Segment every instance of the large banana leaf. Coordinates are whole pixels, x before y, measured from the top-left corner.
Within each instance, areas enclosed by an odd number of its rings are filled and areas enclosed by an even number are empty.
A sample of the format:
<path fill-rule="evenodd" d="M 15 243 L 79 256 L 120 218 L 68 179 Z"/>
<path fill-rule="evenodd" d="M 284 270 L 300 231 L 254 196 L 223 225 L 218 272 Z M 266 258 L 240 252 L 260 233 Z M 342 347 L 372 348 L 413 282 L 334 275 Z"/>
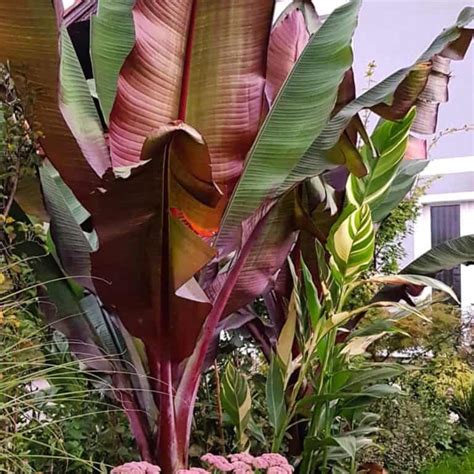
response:
<path fill-rule="evenodd" d="M 176 216 L 169 213 L 176 207 L 204 229 L 215 224 L 207 218 L 209 209 L 218 202 L 220 195 L 212 183 L 207 148 L 201 136 L 191 128 L 180 123 L 163 129 L 148 140 L 143 149 L 142 161 L 147 163 L 134 170 L 129 178 L 104 182 L 103 192 L 97 194 L 92 216 L 100 242 L 99 250 L 91 255 L 93 275 L 101 279 L 95 282 L 99 294 L 106 304 L 115 309 L 130 332 L 153 346 L 159 347 L 164 337 L 174 352 L 173 358 L 180 360 L 191 351 L 209 308 L 203 294 L 186 294 L 189 288 L 185 284 L 215 255 L 208 244 Z M 185 285 L 181 297 L 174 293 Z"/>
<path fill-rule="evenodd" d="M 309 32 L 308 32 L 303 12 L 292 3 L 291 5 L 292 9 L 283 16 L 276 24 L 272 30 L 268 47 L 267 66 L 265 89 L 266 99 L 270 107 L 300 55 L 304 49 L 309 39 Z"/>
<path fill-rule="evenodd" d="M 180 117 L 201 132 L 206 140 L 210 151 L 214 180 L 218 183 L 234 183 L 239 178 L 245 157 L 258 131 L 263 111 L 267 47 L 273 13 L 274 0 L 261 0 L 257 2 L 249 0 L 231 0 L 227 2 L 198 2 L 194 14 L 192 29 L 193 38 L 188 47 L 188 62 L 185 66 L 181 96 Z M 212 38 L 208 37 L 211 30 Z"/>
<path fill-rule="evenodd" d="M 115 98 L 119 73 L 124 62 L 135 42 L 134 27 L 132 12 L 135 0 L 99 0 L 97 14 L 91 18 L 91 57 L 97 93 L 105 121 L 108 122 Z"/>
<path fill-rule="evenodd" d="M 90 193 L 99 183 L 98 177 L 89 166 L 83 157 L 80 148 L 61 115 L 58 104 L 59 91 L 58 80 L 59 61 L 56 17 L 51 0 L 19 0 L 13 4 L 9 2 L 0 2 L 0 62 L 9 61 L 21 98 L 26 102 L 30 99 L 34 102 L 31 119 L 44 134 L 41 143 L 48 156 L 60 173 L 66 183 L 70 186 L 85 205 L 90 201 Z"/>
<path fill-rule="evenodd" d="M 199 2 L 166 0 L 158 3 L 141 0 L 134 6 L 134 17 L 136 42 L 120 73 L 116 100 L 110 118 L 110 141 L 113 166 L 127 166 L 139 162 L 142 144 L 148 135 L 160 126 L 178 118 L 185 120 L 205 135 L 211 154 L 214 178 L 222 183 L 238 177 L 245 156 L 257 132 L 261 116 L 267 45 L 273 10 L 273 0 L 232 0 L 228 2 Z"/>
<path fill-rule="evenodd" d="M 348 50 L 357 11 L 357 2 L 350 2 L 333 13 L 313 37 L 280 94 L 249 154 L 243 174 L 230 202 L 221 227 L 219 242 L 224 245 L 237 230 L 240 222 L 251 214 L 268 198 L 280 195 L 292 186 L 308 177 L 314 176 L 336 165 L 329 162 L 327 154 L 338 142 L 341 135 L 356 114 L 365 108 L 371 108 L 386 119 L 398 119 L 405 116 L 424 89 L 431 71 L 431 61 L 437 55 L 461 59 L 466 50 L 466 36 L 471 36 L 471 31 L 464 28 L 474 18 L 474 9 L 468 6 L 460 14 L 455 25 L 443 31 L 413 65 L 399 70 L 345 106 L 322 128 L 313 130 L 312 144 L 306 140 L 311 134 L 303 135 L 298 127 L 298 120 L 306 121 L 305 113 L 309 110 L 309 104 L 318 104 L 319 95 L 312 93 L 311 80 L 304 85 L 305 74 L 318 68 L 305 69 L 304 65 L 313 45 L 317 45 L 317 56 L 330 53 L 317 42 L 327 45 L 329 40 L 334 49 L 338 44 L 338 51 Z M 305 92 L 312 95 L 298 106 L 298 112 L 291 113 L 292 108 L 285 100 L 294 92 L 293 84 L 298 84 L 298 97 L 302 97 Z M 331 55 L 331 59 L 326 58 L 324 71 L 340 68 L 339 73 L 349 67 L 350 62 L 346 62 L 344 66 Z M 333 86 L 340 83 L 341 77 L 336 82 L 334 74 L 331 80 L 325 79 Z M 335 38 L 325 37 L 327 31 L 331 31 Z M 277 160 L 282 154 L 285 159 Z M 287 120 L 288 115 L 295 122 Z M 284 148 L 291 144 L 291 149 Z M 452 51 L 458 52 L 457 57 Z M 278 120 L 283 115 L 285 119 Z"/>
<path fill-rule="evenodd" d="M 446 29 L 434 40 L 430 46 L 418 59 L 414 65 L 399 70 L 351 102 L 333 117 L 319 136 L 311 145 L 295 166 L 292 172 L 280 187 L 281 192 L 303 179 L 320 173 L 328 167 L 326 153 L 337 143 L 342 132 L 349 124 L 355 115 L 365 108 L 372 108 L 383 117 L 390 120 L 399 119 L 405 116 L 414 104 L 419 94 L 423 89 L 430 73 L 430 66 L 432 58 L 439 54 L 448 54 L 452 50 L 458 48 L 460 43 L 465 44 L 465 31 L 464 27 L 474 18 L 474 9 L 469 7 L 461 12 L 455 25 Z"/>
<path fill-rule="evenodd" d="M 400 272 L 406 274 L 434 275 L 443 270 L 448 270 L 456 266 L 463 264 L 474 264 L 474 235 L 466 235 L 455 239 L 449 240 L 433 248 L 416 259 Z"/>
<path fill-rule="evenodd" d="M 77 200 L 70 190 L 64 183 L 56 170 L 49 162 L 45 160 L 39 171 L 46 208 L 51 218 L 51 234 L 63 268 L 67 274 L 74 278 L 83 286 L 93 291 L 94 285 L 91 276 L 91 270 L 90 253 L 98 249 L 97 235 L 95 231 L 87 232 L 81 227 L 90 218 L 90 214 Z"/>
<path fill-rule="evenodd" d="M 109 155 L 100 121 L 83 72 L 67 30 L 63 26 L 60 41 L 61 45 L 60 78 L 60 96 L 59 105 L 66 122 L 77 141 L 87 162 L 101 178 L 110 165 Z"/>
<path fill-rule="evenodd" d="M 220 245 L 225 245 L 243 220 L 249 217 L 267 197 L 276 195 L 304 153 L 326 126 L 337 99 L 338 88 L 352 62 L 351 40 L 356 24 L 360 4 L 360 0 L 354 0 L 335 11 L 312 37 L 299 59 L 269 113 L 249 153 L 243 173 L 224 216 L 219 238 Z"/>

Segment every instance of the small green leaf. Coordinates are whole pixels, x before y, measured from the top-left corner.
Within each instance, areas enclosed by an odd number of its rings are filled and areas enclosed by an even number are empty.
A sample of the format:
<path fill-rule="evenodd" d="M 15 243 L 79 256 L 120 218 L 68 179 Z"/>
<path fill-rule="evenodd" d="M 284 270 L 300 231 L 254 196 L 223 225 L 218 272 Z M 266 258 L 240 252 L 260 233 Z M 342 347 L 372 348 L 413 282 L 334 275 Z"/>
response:
<path fill-rule="evenodd" d="M 388 380 L 398 376 L 402 374 L 405 370 L 404 366 L 393 364 L 394 365 L 389 365 L 385 364 L 387 365 L 373 366 L 368 369 L 366 369 L 354 372 L 351 372 L 351 376 L 350 380 L 346 384 L 346 388 L 355 386 L 361 384 L 366 384 L 370 382 L 379 382 L 382 380 Z"/>
<path fill-rule="evenodd" d="M 352 337 L 348 343 L 343 347 L 342 353 L 346 354 L 351 357 L 359 355 L 366 353 L 368 347 L 381 338 L 387 333 L 385 332 L 380 332 L 380 333 L 369 335 Z"/>
<path fill-rule="evenodd" d="M 376 398 L 382 398 L 388 396 L 401 394 L 402 392 L 399 386 L 386 384 L 374 384 L 365 389 L 362 393 L 364 395 Z"/>
<path fill-rule="evenodd" d="M 277 436 L 280 434 L 286 423 L 286 409 L 284 395 L 284 378 L 276 357 L 272 357 L 267 377 L 266 390 L 266 397 L 269 415 L 269 419 L 270 423 L 274 429 Z"/>
<path fill-rule="evenodd" d="M 335 442 L 347 453 L 350 458 L 355 458 L 357 449 L 357 441 L 355 437 L 353 436 L 342 436 L 338 437 L 334 437 Z"/>
<path fill-rule="evenodd" d="M 291 361 L 293 343 L 295 335 L 297 317 L 296 298 L 296 291 L 293 290 L 289 305 L 287 318 L 279 336 L 276 348 L 276 351 L 281 361 L 287 369 Z"/>
<path fill-rule="evenodd" d="M 306 306 L 310 316 L 312 329 L 314 329 L 319 319 L 321 312 L 321 305 L 318 297 L 318 293 L 314 284 L 311 273 L 303 260 L 301 260 L 302 273 L 303 281 L 305 292 L 306 299 L 305 300 Z"/>
<path fill-rule="evenodd" d="M 223 408 L 234 426 L 238 438 L 237 443 L 239 449 L 244 450 L 248 447 L 248 438 L 246 434 L 250 420 L 251 406 L 251 398 L 250 391 L 247 380 L 231 363 L 228 362 L 221 385 L 221 400 Z"/>

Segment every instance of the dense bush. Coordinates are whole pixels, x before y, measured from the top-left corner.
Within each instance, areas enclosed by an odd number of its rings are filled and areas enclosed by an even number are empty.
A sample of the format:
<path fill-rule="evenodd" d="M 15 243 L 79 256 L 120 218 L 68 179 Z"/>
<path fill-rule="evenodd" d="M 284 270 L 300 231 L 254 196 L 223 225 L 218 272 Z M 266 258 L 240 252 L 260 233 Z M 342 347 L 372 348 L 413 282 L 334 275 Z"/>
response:
<path fill-rule="evenodd" d="M 381 402 L 377 406 L 376 410 L 381 416 L 380 423 L 382 430 L 376 442 L 381 446 L 380 452 L 372 454 L 371 460 L 376 460 L 385 465 L 391 473 L 417 473 L 424 465 L 437 457 L 439 450 L 448 448 L 454 433 L 453 427 L 449 422 L 449 411 L 445 403 L 437 398 L 435 393 L 415 396 L 410 389 L 407 395 L 399 398 Z"/>
<path fill-rule="evenodd" d="M 380 462 L 388 468 L 390 473 L 418 473 L 425 466 L 433 462 L 446 452 L 460 453 L 465 451 L 474 445 L 474 434 L 465 423 L 465 421 L 456 408 L 463 384 L 471 383 L 474 376 L 470 366 L 454 352 L 440 354 L 424 364 L 420 369 L 410 371 L 396 381 L 402 388 L 404 395 L 397 398 L 378 402 L 374 410 L 381 416 L 380 423 L 381 429 L 377 441 L 380 448 L 367 451 L 363 459 Z"/>
<path fill-rule="evenodd" d="M 461 310 L 456 306 L 443 303 L 434 303 L 423 309 L 423 314 L 428 318 L 425 320 L 411 316 L 402 320 L 397 323 L 397 328 L 401 331 L 384 340 L 378 345 L 378 349 L 382 349 L 391 353 L 395 351 L 418 348 L 425 352 L 435 353 L 452 352 L 455 345 L 459 342 L 461 331 Z M 442 362 L 440 366 L 445 366 Z"/>

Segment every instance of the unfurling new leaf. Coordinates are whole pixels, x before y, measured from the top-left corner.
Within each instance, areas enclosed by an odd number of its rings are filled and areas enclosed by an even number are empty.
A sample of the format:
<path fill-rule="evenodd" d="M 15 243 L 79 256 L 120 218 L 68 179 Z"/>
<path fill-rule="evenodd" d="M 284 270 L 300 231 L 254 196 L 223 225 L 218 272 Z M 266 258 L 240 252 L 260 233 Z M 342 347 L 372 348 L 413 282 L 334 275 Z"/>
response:
<path fill-rule="evenodd" d="M 362 271 L 366 270 L 371 263 L 373 258 L 374 246 L 374 232 L 369 205 L 365 204 L 359 208 L 352 211 L 349 206 L 346 213 L 342 215 L 341 221 L 331 233 L 328 243 L 328 248 L 333 258 L 342 280 L 346 282 L 353 281 Z"/>

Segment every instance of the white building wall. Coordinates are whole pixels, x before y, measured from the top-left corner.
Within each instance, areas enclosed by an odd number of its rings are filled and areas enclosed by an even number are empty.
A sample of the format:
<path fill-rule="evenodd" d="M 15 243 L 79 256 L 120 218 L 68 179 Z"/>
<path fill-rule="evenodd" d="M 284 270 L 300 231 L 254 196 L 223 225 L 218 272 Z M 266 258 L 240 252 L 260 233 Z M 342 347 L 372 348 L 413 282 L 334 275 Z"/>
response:
<path fill-rule="evenodd" d="M 439 194 L 426 194 L 421 198 L 422 208 L 420 215 L 414 225 L 411 241 L 407 241 L 407 245 L 412 244 L 412 248 L 407 248 L 407 252 L 410 256 L 410 261 L 415 259 L 424 253 L 431 249 L 431 216 L 430 209 L 431 205 L 454 204 L 460 204 L 460 236 L 474 234 L 474 182 L 472 182 L 472 191 L 464 192 L 456 192 L 456 191 Z M 441 176 L 474 172 L 474 157 L 461 157 L 442 160 L 432 160 L 422 173 L 423 177 Z M 464 313 L 474 313 L 474 265 L 467 266 L 461 265 L 461 302 Z M 410 262 L 404 261 L 402 267 Z"/>

